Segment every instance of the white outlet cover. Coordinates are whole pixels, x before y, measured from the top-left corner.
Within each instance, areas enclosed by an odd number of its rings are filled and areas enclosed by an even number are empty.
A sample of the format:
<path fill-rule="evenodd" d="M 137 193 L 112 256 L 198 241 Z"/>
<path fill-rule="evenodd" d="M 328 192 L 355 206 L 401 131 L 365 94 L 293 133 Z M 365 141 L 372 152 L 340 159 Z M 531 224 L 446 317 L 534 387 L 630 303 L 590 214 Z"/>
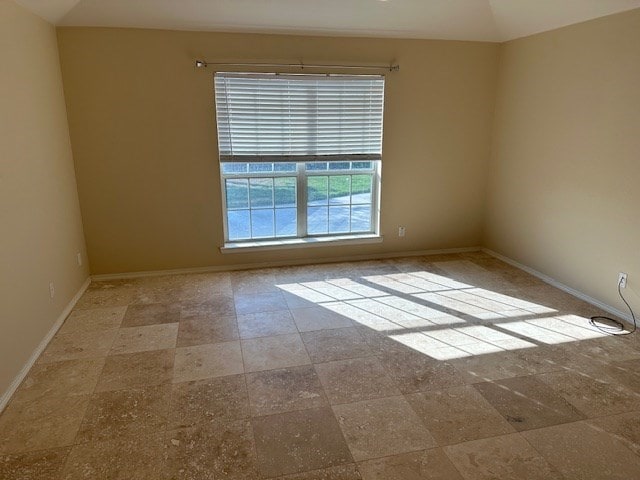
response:
<path fill-rule="evenodd" d="M 621 288 L 626 288 L 627 280 L 627 274 L 623 272 L 620 272 L 619 275 L 618 280 L 618 284 L 620 287 Z"/>

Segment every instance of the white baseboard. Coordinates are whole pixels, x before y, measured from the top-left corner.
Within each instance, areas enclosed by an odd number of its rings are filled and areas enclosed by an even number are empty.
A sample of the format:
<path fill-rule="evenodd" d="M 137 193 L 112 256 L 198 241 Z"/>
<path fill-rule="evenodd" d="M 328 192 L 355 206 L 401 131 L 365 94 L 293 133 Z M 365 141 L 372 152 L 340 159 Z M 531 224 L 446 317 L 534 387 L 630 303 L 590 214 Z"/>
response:
<path fill-rule="evenodd" d="M 166 275 L 185 274 L 247 270 L 261 268 L 266 268 L 314 264 L 384 259 L 405 257 L 474 252 L 481 251 L 481 247 L 477 246 L 475 247 L 467 247 L 444 249 L 400 252 L 325 258 L 256 263 L 241 264 L 217 266 L 186 268 L 165 270 L 145 271 L 108 274 L 102 274 L 92 275 L 92 281 L 106 281 Z"/>
<path fill-rule="evenodd" d="M 59 316 L 47 334 L 33 352 L 19 373 L 14 379 L 7 389 L 0 397 L 0 413 L 4 410 L 13 395 L 25 378 L 37 360 L 40 355 L 45 349 L 62 325 L 67 317 L 71 312 L 75 305 L 84 293 L 91 282 L 91 278 L 89 277 L 74 296 Z"/>
<path fill-rule="evenodd" d="M 556 280 L 551 277 L 517 261 L 491 250 L 486 248 L 480 250 L 504 262 L 522 270 L 538 278 L 544 282 L 550 285 L 566 292 L 619 318 L 624 320 L 632 325 L 633 321 L 631 315 L 575 289 Z"/>

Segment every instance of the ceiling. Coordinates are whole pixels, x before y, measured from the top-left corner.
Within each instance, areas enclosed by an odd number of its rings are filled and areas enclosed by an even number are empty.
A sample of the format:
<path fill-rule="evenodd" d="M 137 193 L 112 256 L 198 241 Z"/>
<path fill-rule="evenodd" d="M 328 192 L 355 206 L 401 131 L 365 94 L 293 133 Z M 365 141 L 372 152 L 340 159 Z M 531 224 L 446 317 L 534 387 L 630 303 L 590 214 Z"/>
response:
<path fill-rule="evenodd" d="M 289 33 L 486 41 L 505 41 L 615 13 L 640 7 L 640 0 L 15 0 L 52 23 L 61 26 L 90 26 L 123 27 L 239 32 Z"/>

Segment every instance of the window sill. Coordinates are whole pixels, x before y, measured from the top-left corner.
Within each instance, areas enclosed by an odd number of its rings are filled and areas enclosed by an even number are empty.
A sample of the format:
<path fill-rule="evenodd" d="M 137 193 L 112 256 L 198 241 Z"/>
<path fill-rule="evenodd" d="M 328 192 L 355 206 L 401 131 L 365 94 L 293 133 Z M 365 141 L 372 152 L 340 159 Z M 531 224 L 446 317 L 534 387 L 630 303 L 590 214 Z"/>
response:
<path fill-rule="evenodd" d="M 277 240 L 242 242 L 230 242 L 219 248 L 222 253 L 240 253 L 258 251 L 301 248 L 330 246 L 355 245 L 365 244 L 382 243 L 384 237 L 374 234 L 365 234 L 361 235 L 336 236 L 324 237 L 315 237 Z"/>

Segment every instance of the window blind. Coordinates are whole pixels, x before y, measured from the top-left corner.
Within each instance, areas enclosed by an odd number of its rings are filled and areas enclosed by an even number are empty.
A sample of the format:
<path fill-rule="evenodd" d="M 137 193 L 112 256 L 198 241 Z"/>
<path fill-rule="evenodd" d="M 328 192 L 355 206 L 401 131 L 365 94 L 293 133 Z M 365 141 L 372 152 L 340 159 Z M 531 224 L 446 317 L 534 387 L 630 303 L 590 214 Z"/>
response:
<path fill-rule="evenodd" d="M 220 162 L 257 162 L 359 160 L 380 160 L 382 149 L 383 112 L 384 94 L 384 77 L 370 75 L 352 76 L 216 73 L 215 78 L 215 92 Z"/>

